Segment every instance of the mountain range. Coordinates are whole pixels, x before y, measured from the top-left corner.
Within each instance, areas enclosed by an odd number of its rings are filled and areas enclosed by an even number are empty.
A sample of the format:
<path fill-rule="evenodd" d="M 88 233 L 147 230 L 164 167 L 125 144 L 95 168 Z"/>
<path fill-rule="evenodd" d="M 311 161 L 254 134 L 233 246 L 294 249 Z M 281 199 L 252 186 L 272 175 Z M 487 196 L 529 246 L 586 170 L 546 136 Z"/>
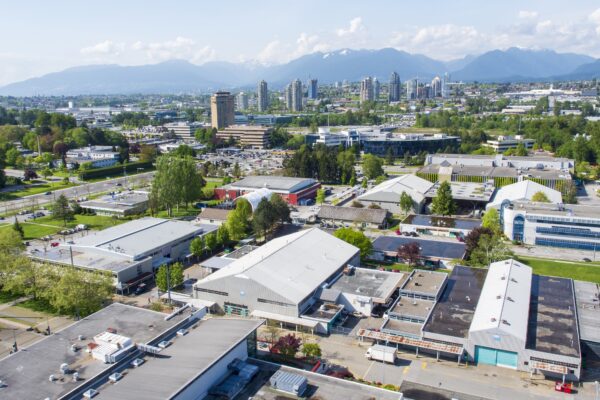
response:
<path fill-rule="evenodd" d="M 310 77 L 317 78 L 321 84 L 344 80 L 357 81 L 368 75 L 376 77 L 381 81 L 387 81 L 392 70 L 398 72 L 402 80 L 417 78 L 427 80 L 448 72 L 453 80 L 489 82 L 550 81 L 600 77 L 600 60 L 585 55 L 570 53 L 560 53 L 550 50 L 531 50 L 515 48 L 490 51 L 480 55 L 469 55 L 460 59 L 444 62 L 419 54 L 412 54 L 390 48 L 375 50 L 356 50 L 344 49 L 327 53 L 318 52 L 300 57 L 284 64 L 266 66 L 254 63 L 209 62 L 199 66 L 182 60 L 173 60 L 151 65 L 132 66 L 108 65 L 95 65 L 75 67 L 0 87 L 0 95 L 26 96 L 45 95 L 160 93 L 188 93 L 212 91 L 219 89 L 254 89 L 259 80 L 266 79 L 271 88 L 278 88 L 297 78 L 304 80 Z"/>

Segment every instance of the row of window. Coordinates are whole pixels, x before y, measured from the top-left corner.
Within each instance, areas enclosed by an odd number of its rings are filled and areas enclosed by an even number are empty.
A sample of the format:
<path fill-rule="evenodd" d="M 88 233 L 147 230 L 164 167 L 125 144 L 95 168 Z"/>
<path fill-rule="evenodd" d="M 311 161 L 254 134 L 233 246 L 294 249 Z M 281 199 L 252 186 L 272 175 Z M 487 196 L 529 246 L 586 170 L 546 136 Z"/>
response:
<path fill-rule="evenodd" d="M 274 301 L 262 298 L 257 298 L 257 300 L 260 304 L 261 303 L 271 304 L 284 307 L 295 307 L 295 305 L 287 303 L 276 301 Z"/>
<path fill-rule="evenodd" d="M 558 227 L 555 226 L 551 227 L 537 227 L 536 230 L 537 233 L 548 234 L 573 236 L 582 237 L 600 238 L 600 232 L 595 232 L 588 229 L 577 228 L 567 227 Z"/>
<path fill-rule="evenodd" d="M 600 227 L 600 220 L 596 219 L 589 219 L 566 217 L 554 217 L 544 216 L 528 215 L 527 220 L 531 222 L 556 224 L 563 225 L 571 225 L 589 227 Z"/>
<path fill-rule="evenodd" d="M 549 246 L 563 248 L 568 248 L 584 250 L 593 250 L 600 249 L 600 245 L 598 243 L 590 242 L 586 242 L 570 240 L 561 239 L 543 238 L 536 238 L 535 243 L 537 245 Z"/>
<path fill-rule="evenodd" d="M 208 293 L 214 294 L 227 297 L 229 295 L 228 292 L 219 291 L 205 288 L 196 287 L 195 289 L 198 291 Z"/>
<path fill-rule="evenodd" d="M 578 369 L 579 367 L 578 365 L 559 361 L 553 360 L 549 360 L 531 356 L 530 359 L 531 361 L 535 361 L 550 364 L 563 366 L 575 369 Z"/>

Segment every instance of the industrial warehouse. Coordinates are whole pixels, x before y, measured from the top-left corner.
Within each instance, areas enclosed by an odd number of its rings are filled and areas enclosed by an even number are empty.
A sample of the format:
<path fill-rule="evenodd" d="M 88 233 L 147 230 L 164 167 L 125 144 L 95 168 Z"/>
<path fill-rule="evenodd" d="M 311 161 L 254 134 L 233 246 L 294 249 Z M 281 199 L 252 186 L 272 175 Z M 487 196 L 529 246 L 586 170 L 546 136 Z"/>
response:
<path fill-rule="evenodd" d="M 287 202 L 292 205 L 305 204 L 315 198 L 317 190 L 320 188 L 320 183 L 314 179 L 308 178 L 300 178 L 277 176 L 249 176 L 241 180 L 215 189 L 215 196 L 220 200 L 225 200 L 232 201 L 243 195 L 263 189 L 266 189 L 281 196 Z"/>
<path fill-rule="evenodd" d="M 360 254 L 357 248 L 317 228 L 312 228 L 275 239 L 237 259 L 231 260 L 212 274 L 195 284 L 194 289 L 195 297 L 209 303 L 213 302 L 218 309 L 229 315 L 251 316 L 272 320 L 296 329 L 306 329 L 314 332 L 327 334 L 344 309 L 348 312 L 358 312 L 368 316 L 375 305 L 387 303 L 403 282 L 403 274 L 355 268 L 360 264 Z M 306 253 L 307 247 L 314 250 Z"/>
<path fill-rule="evenodd" d="M 401 289 L 401 296 L 388 312 L 387 319 L 380 330 L 361 329 L 358 334 L 362 339 L 366 338 L 436 354 L 457 357 L 458 362 L 471 362 L 509 368 L 534 374 L 541 373 L 549 377 L 573 380 L 580 380 L 581 364 L 580 326 L 584 327 L 590 342 L 598 342 L 598 335 L 591 334 L 595 323 L 589 318 L 583 321 L 578 319 L 574 283 L 569 279 L 534 275 L 530 267 L 511 259 L 491 264 L 488 269 L 484 269 L 456 266 L 447 278 L 433 281 L 424 272 L 418 272 L 416 278 L 421 280 L 418 294 L 406 288 Z"/>

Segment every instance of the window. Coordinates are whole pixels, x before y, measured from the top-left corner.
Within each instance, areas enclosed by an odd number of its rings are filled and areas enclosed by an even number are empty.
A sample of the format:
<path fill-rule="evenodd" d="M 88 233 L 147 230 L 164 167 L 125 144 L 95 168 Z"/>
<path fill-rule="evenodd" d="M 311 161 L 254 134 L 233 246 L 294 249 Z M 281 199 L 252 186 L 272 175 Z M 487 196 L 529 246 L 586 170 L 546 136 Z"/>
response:
<path fill-rule="evenodd" d="M 523 216 L 522 215 L 518 215 L 514 218 L 513 223 L 513 240 L 518 241 L 523 241 L 524 231 L 524 226 L 525 220 Z"/>
<path fill-rule="evenodd" d="M 276 305 L 286 307 L 295 307 L 295 305 L 287 303 L 276 301 L 269 300 L 261 298 L 257 298 L 257 300 L 259 303 L 263 303 Z"/>
<path fill-rule="evenodd" d="M 228 296 L 228 294 L 229 293 L 220 291 L 204 288 L 202 288 L 196 287 L 195 290 L 201 292 L 202 292 L 219 295 L 222 296 Z"/>
<path fill-rule="evenodd" d="M 563 239 L 547 238 L 536 238 L 535 243 L 537 245 L 549 246 L 563 248 L 568 248 L 584 250 L 593 250 L 600 249 L 600 245 L 598 243 Z"/>

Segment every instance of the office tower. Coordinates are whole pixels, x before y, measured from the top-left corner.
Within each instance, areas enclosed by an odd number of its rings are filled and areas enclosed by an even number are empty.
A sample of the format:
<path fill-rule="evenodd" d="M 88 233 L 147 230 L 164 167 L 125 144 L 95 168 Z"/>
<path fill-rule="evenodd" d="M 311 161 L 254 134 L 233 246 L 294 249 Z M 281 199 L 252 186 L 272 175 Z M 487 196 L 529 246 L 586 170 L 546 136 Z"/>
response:
<path fill-rule="evenodd" d="M 366 77 L 361 81 L 360 94 L 360 101 L 361 103 L 367 101 L 373 101 L 374 99 L 374 94 L 373 81 L 371 77 Z"/>
<path fill-rule="evenodd" d="M 292 86 L 291 84 L 287 84 L 284 90 L 284 96 L 286 107 L 289 110 L 293 109 L 292 108 Z"/>
<path fill-rule="evenodd" d="M 266 81 L 262 80 L 261 80 L 258 85 L 257 91 L 258 103 L 258 110 L 259 112 L 263 112 L 267 111 L 269 105 L 268 90 L 268 86 Z"/>
<path fill-rule="evenodd" d="M 395 72 L 393 72 L 390 77 L 389 86 L 389 94 L 388 98 L 389 102 L 396 102 L 400 101 L 401 88 L 401 84 L 399 75 Z"/>
<path fill-rule="evenodd" d="M 444 98 L 448 98 L 450 95 L 448 84 L 450 81 L 450 75 L 447 73 L 445 73 L 442 82 L 442 97 Z"/>
<path fill-rule="evenodd" d="M 318 83 L 317 79 L 310 79 L 308 83 L 308 98 L 313 100 L 318 98 Z"/>
<path fill-rule="evenodd" d="M 431 85 L 431 97 L 441 97 L 442 95 L 442 82 L 441 77 L 437 76 L 432 80 Z"/>
<path fill-rule="evenodd" d="M 229 92 L 219 91 L 211 96 L 211 122 L 213 128 L 221 129 L 234 123 L 234 97 Z"/>
<path fill-rule="evenodd" d="M 417 99 L 418 81 L 417 79 L 411 79 L 406 82 L 407 98 L 407 100 L 415 100 Z"/>
<path fill-rule="evenodd" d="M 302 84 L 300 80 L 296 78 L 290 85 L 291 105 L 290 110 L 297 112 L 302 111 L 302 105 L 303 95 Z"/>
<path fill-rule="evenodd" d="M 245 92 L 241 92 L 237 94 L 236 99 L 236 106 L 237 110 L 244 110 L 248 109 L 248 96 Z"/>
<path fill-rule="evenodd" d="M 374 101 L 378 101 L 380 93 L 380 83 L 377 78 L 374 78 L 373 81 L 373 99 Z"/>

